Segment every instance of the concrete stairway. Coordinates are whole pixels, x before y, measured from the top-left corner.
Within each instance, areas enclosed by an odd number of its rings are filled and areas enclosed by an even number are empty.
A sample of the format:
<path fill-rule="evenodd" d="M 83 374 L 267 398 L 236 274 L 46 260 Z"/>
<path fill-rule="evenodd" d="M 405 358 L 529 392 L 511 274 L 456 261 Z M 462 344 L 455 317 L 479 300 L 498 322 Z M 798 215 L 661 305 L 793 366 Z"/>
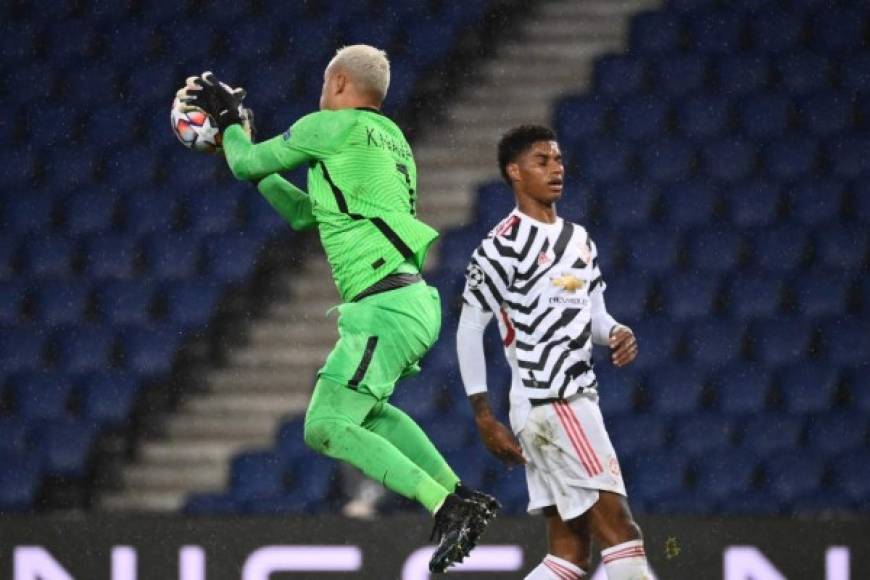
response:
<path fill-rule="evenodd" d="M 251 323 L 249 343 L 232 353 L 230 364 L 209 373 L 203 394 L 194 397 L 170 420 L 165 437 L 142 444 L 137 461 L 124 471 L 124 492 L 102 497 L 103 509 L 176 510 L 190 492 L 218 491 L 226 488 L 230 457 L 242 449 L 269 446 L 283 417 L 304 413 L 315 374 L 336 339 L 335 317 L 326 318 L 325 312 L 339 300 L 321 250 L 307 258 L 303 269 L 287 280 L 287 295 L 262 319 Z M 550 123 L 552 99 L 560 94 L 582 92 L 589 80 L 594 59 L 604 53 L 622 50 L 629 15 L 660 4 L 657 0 L 556 0 L 536 3 L 514 37 L 501 43 L 494 58 L 483 64 L 449 109 L 446 123 L 430 129 L 414 147 L 419 176 L 419 210 L 421 218 L 441 231 L 468 223 L 475 187 L 481 182 L 497 178 L 496 143 L 505 129 L 520 123 Z"/>

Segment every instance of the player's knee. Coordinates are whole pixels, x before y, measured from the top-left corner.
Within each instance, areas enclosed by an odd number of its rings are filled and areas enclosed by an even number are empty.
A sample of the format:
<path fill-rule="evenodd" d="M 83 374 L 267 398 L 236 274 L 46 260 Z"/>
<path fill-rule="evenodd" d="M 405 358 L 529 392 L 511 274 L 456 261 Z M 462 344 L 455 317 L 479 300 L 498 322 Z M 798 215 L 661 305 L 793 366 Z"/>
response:
<path fill-rule="evenodd" d="M 304 440 L 307 446 L 316 452 L 325 454 L 329 451 L 331 444 L 331 436 L 334 431 L 329 421 L 319 420 L 313 421 L 306 421 L 304 427 Z"/>

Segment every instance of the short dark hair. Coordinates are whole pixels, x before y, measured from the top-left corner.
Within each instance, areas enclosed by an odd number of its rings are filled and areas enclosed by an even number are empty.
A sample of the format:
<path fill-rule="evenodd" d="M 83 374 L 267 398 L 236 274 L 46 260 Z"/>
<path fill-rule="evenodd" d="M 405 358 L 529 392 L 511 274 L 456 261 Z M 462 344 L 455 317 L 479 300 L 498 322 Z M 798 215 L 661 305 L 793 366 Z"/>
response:
<path fill-rule="evenodd" d="M 511 183 L 506 170 L 507 165 L 513 162 L 536 142 L 543 141 L 556 141 L 555 131 L 545 126 L 528 124 L 515 127 L 507 131 L 501 138 L 498 144 L 498 162 L 500 171 L 507 184 Z"/>

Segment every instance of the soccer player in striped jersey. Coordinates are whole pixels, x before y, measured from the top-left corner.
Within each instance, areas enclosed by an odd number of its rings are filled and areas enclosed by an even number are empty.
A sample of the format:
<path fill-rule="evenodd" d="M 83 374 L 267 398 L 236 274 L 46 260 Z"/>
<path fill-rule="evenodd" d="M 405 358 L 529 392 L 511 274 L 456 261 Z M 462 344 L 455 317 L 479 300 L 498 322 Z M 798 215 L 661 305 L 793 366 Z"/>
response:
<path fill-rule="evenodd" d="M 600 548 L 608 580 L 638 580 L 651 578 L 644 552 L 641 533 L 630 512 L 617 456 L 609 439 L 598 404 L 597 383 L 592 362 L 592 344 L 609 346 L 615 366 L 630 364 L 637 355 L 637 344 L 631 329 L 614 321 L 605 307 L 603 282 L 595 245 L 585 228 L 557 216 L 556 203 L 563 193 L 564 171 L 560 149 L 553 131 L 543 126 L 523 125 L 506 132 L 497 146 L 501 173 L 515 193 L 517 207 L 479 244 L 469 263 L 457 338 L 461 375 L 474 412 L 479 434 L 490 452 L 510 464 L 525 464 L 531 513 L 543 512 L 546 521 L 549 554 L 526 576 L 527 580 L 572 580 L 586 576 L 592 541 Z M 513 375 L 509 394 L 512 432 L 495 418 L 488 403 L 483 334 L 491 319 L 496 318 Z"/>
<path fill-rule="evenodd" d="M 243 93 L 224 85 L 209 72 L 190 82 L 182 100 L 201 107 L 214 116 L 220 128 L 226 160 L 236 178 L 258 182 L 258 189 L 294 229 L 317 228 L 343 302 L 338 308 L 339 341 L 320 370 L 305 420 L 304 439 L 313 450 L 349 463 L 392 490 L 421 504 L 436 517 L 433 535 L 439 542 L 429 566 L 438 573 L 466 556 L 499 507 L 494 497 L 466 488 L 419 426 L 407 415 L 387 401 L 399 379 L 419 372 L 419 361 L 436 341 L 442 324 L 439 294 L 422 280 L 421 272 L 425 258 L 438 233 L 416 217 L 416 168 L 412 151 L 399 127 L 379 110 L 391 80 L 386 53 L 368 45 L 354 45 L 339 50 L 326 68 L 319 111 L 300 118 L 283 134 L 254 145 L 241 127 L 240 104 Z M 303 165 L 309 166 L 307 193 L 286 181 L 279 173 Z"/>

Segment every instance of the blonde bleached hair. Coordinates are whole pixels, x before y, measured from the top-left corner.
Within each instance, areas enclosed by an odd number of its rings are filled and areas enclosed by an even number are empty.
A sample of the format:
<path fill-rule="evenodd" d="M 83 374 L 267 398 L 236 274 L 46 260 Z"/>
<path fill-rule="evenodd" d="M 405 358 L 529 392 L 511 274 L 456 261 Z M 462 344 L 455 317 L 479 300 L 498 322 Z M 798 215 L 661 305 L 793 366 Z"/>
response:
<path fill-rule="evenodd" d="M 326 69 L 328 71 L 338 67 L 349 76 L 352 80 L 363 88 L 369 90 L 380 102 L 386 97 L 390 82 L 390 64 L 385 51 L 363 44 L 358 44 L 344 47 L 338 50 Z"/>

